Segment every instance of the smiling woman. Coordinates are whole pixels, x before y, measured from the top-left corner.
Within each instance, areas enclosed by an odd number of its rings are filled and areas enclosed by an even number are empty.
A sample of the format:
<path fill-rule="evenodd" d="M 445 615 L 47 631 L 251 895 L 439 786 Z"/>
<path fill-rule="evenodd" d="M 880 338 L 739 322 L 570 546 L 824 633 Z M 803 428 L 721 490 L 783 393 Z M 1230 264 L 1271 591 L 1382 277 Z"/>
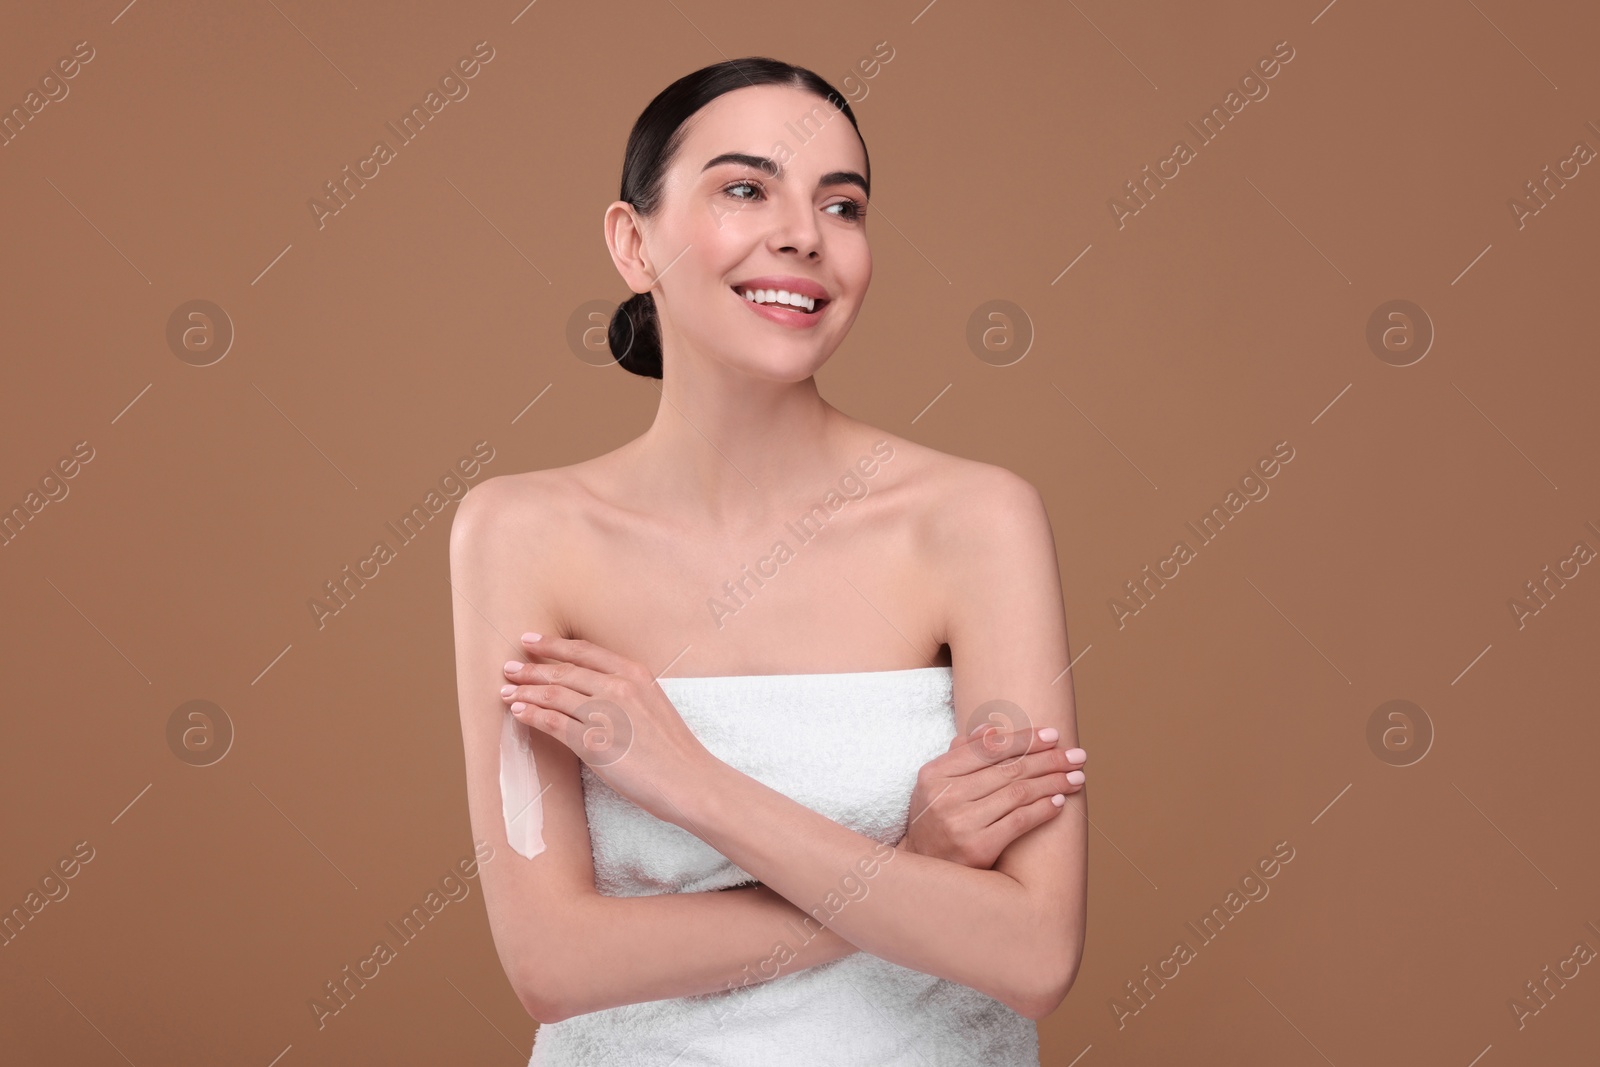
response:
<path fill-rule="evenodd" d="M 668 176 L 664 163 L 679 150 L 688 118 L 729 92 L 786 84 L 792 87 L 775 98 L 789 100 L 765 155 L 735 150 L 717 153 L 699 165 L 696 181 L 717 239 L 736 246 L 739 234 L 753 232 L 775 209 L 773 186 L 792 195 L 799 171 L 790 164 L 804 153 L 817 155 L 846 138 L 857 146 L 861 169 L 841 168 L 817 176 L 813 192 L 824 199 L 815 210 L 857 230 L 866 273 L 859 284 L 863 290 L 870 275 L 870 254 L 866 253 L 864 227 L 870 188 L 870 163 L 849 103 L 814 73 L 769 59 L 719 65 L 678 81 L 653 100 L 636 123 L 626 151 L 620 200 L 606 215 L 608 237 L 623 255 L 636 255 L 641 223 L 659 217 Z M 636 292 L 616 310 L 609 334 L 612 351 L 623 368 L 648 377 L 662 378 L 661 337 L 654 290 L 665 287 L 650 272 L 631 278 L 620 259 L 617 265 Z M 766 321 L 803 330 L 818 326 L 833 297 L 819 279 L 787 274 L 740 278 L 727 286 Z M 762 93 L 746 104 L 747 108 L 771 107 L 772 94 Z M 855 307 L 836 329 L 840 339 L 854 319 Z M 841 131 L 833 120 L 843 114 L 852 131 Z M 850 266 L 849 258 L 835 254 L 836 266 Z"/>
<path fill-rule="evenodd" d="M 1077 975 L 1084 935 L 1086 819 L 1060 576 L 1047 512 L 1036 488 L 1006 469 L 941 453 L 850 417 L 820 397 L 814 374 L 839 348 L 863 303 L 873 270 L 865 220 L 871 173 L 861 133 L 842 96 L 811 72 L 776 60 L 750 57 L 708 67 L 677 80 L 646 106 L 627 141 L 620 197 L 603 215 L 607 250 L 633 296 L 615 312 L 608 339 L 622 368 L 661 381 L 654 423 L 620 448 L 573 466 L 503 475 L 478 483 L 459 504 L 450 539 L 458 687 L 472 831 L 501 857 L 480 869 L 491 929 L 507 977 L 539 1027 L 532 1065 L 914 1065 L 943 1062 L 1038 1067 L 1037 1020 L 1058 1008 Z M 705 610 L 707 591 L 772 547 L 772 531 L 832 493 L 832 483 L 868 452 L 895 462 L 875 467 L 873 490 L 834 507 L 783 579 L 742 600 L 736 628 Z"/>

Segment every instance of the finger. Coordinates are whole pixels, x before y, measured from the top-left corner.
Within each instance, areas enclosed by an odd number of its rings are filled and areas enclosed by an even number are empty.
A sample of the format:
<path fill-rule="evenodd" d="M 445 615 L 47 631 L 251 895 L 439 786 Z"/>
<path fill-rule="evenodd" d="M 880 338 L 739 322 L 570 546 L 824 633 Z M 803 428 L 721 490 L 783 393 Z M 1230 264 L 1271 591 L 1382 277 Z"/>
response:
<path fill-rule="evenodd" d="M 512 695 L 502 697 L 507 701 L 509 710 L 520 719 L 532 725 L 539 725 L 538 711 L 544 710 L 559 713 L 574 721 L 582 719 L 585 705 L 616 707 L 610 700 L 583 692 L 563 684 L 533 682 L 515 686 Z M 535 671 L 552 665 L 523 665 L 515 674 L 526 674 L 530 667 Z"/>
<path fill-rule="evenodd" d="M 626 710 L 607 695 L 614 693 L 618 683 L 617 677 L 563 663 L 545 664 L 521 664 L 512 660 L 506 664 L 507 674 L 537 678 L 543 675 L 562 675 L 564 683 L 546 682 L 502 687 L 502 697 L 515 717 L 533 727 L 554 735 L 588 763 L 615 761 L 632 743 L 632 720 Z"/>
<path fill-rule="evenodd" d="M 1055 793 L 1015 809 L 985 830 L 980 836 L 986 848 L 992 848 L 996 857 L 1012 842 L 1030 830 L 1054 818 L 1064 810 L 1065 804 L 1063 793 Z M 1063 801 L 1059 806 L 1053 799 L 1057 796 L 1063 796 Z"/>
<path fill-rule="evenodd" d="M 509 682 L 519 689 L 559 685 L 588 696 L 609 695 L 616 677 L 568 662 L 532 663 L 512 660 L 506 662 L 504 673 Z M 530 694 L 508 692 L 509 685 L 501 688 L 502 698 L 508 700 L 529 699 Z"/>
<path fill-rule="evenodd" d="M 1071 794 L 1082 790 L 1082 771 L 1068 772 L 1062 771 L 1033 778 L 1019 779 L 978 800 L 973 801 L 973 812 L 980 825 L 992 825 L 1009 817 L 1012 813 L 1058 794 Z"/>
<path fill-rule="evenodd" d="M 631 748 L 633 733 L 631 719 L 621 707 L 603 698 L 580 698 L 576 709 L 552 708 L 535 705 L 523 705 L 513 713 L 533 727 L 556 738 L 587 764 L 597 767 L 610 765 L 624 757 Z"/>
<path fill-rule="evenodd" d="M 1050 747 L 1016 759 L 977 770 L 966 776 L 965 782 L 970 788 L 969 795 L 975 798 L 986 796 L 1017 780 L 1059 773 L 1065 773 L 1080 769 L 1082 765 L 1071 761 L 1066 752 Z"/>
<path fill-rule="evenodd" d="M 1060 732 L 1051 727 L 1027 728 L 1009 731 L 999 730 L 982 723 L 965 742 L 938 759 L 946 762 L 940 766 L 941 773 L 953 775 L 966 774 L 1035 752 L 1054 747 Z"/>
<path fill-rule="evenodd" d="M 1034 732 L 1026 729 L 1006 732 L 997 730 L 987 724 L 981 724 L 965 737 L 958 732 L 949 745 L 947 752 L 929 761 L 929 765 L 941 777 L 956 778 L 996 764 L 1011 755 L 1025 751 L 1024 746 L 1033 747 L 1026 736 Z"/>
<path fill-rule="evenodd" d="M 631 677 L 643 670 L 635 662 L 611 650 L 585 640 L 527 633 L 521 636 L 523 645 L 532 655 L 563 661 L 601 673 Z"/>
<path fill-rule="evenodd" d="M 538 711 L 545 710 L 556 712 L 576 720 L 579 714 L 579 708 L 596 699 L 561 686 L 547 685 L 518 687 L 519 691 L 516 697 L 510 701 L 508 710 L 515 716 L 531 725 L 537 725 Z"/>

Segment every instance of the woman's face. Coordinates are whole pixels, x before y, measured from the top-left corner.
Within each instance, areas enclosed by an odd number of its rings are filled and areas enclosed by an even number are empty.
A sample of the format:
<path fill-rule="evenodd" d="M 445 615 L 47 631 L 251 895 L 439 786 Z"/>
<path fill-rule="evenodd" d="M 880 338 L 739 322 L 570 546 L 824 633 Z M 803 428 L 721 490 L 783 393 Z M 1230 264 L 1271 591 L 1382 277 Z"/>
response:
<path fill-rule="evenodd" d="M 872 264 L 865 228 L 865 152 L 851 122 L 822 99 L 804 90 L 763 84 L 723 94 L 693 117 L 665 178 L 658 213 L 642 222 L 663 334 L 729 366 L 773 380 L 801 381 L 813 374 L 837 348 L 854 321 L 870 281 Z M 816 298 L 815 308 L 762 307 L 743 295 L 744 290 L 783 290 Z"/>

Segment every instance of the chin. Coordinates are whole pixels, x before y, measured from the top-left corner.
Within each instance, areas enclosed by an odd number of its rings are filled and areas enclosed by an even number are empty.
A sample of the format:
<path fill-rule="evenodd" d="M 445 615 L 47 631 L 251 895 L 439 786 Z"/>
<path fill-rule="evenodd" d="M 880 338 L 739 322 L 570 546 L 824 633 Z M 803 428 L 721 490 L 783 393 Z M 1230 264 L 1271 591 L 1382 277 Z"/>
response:
<path fill-rule="evenodd" d="M 787 361 L 775 361 L 768 365 L 756 368 L 751 368 L 752 372 L 770 380 L 790 384 L 802 382 L 814 375 L 828 361 L 824 358 L 819 360 L 808 360 L 803 362 Z"/>
<path fill-rule="evenodd" d="M 732 348 L 720 347 L 719 361 L 725 366 L 751 376 L 776 382 L 795 383 L 804 381 L 828 362 L 836 346 L 820 347 L 819 340 L 796 340 L 790 344 L 776 343 L 771 336 L 744 337 Z"/>

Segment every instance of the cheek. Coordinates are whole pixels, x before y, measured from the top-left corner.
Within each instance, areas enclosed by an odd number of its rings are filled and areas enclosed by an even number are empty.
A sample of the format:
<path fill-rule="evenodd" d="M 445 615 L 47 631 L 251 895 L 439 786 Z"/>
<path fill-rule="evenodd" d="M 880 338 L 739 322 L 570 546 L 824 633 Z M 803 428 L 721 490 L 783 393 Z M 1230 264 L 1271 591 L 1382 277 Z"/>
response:
<path fill-rule="evenodd" d="M 692 272 L 706 279 L 709 284 L 722 285 L 724 279 L 734 275 L 742 263 L 748 262 L 758 243 L 745 229 L 738 218 L 730 215 L 723 218 L 719 227 L 717 219 L 709 216 L 691 232 L 683 235 L 685 239 L 677 246 L 680 250 L 687 247 L 682 259 L 670 270 Z"/>
<path fill-rule="evenodd" d="M 842 250 L 839 271 L 841 277 L 857 295 L 858 303 L 872 280 L 873 264 L 870 250 L 863 240 L 857 246 Z"/>
<path fill-rule="evenodd" d="M 708 258 L 715 259 L 721 254 L 715 250 L 748 243 L 757 220 L 754 213 L 741 209 L 738 202 L 711 198 L 692 218 L 690 239 L 700 247 L 710 250 L 706 254 Z"/>

